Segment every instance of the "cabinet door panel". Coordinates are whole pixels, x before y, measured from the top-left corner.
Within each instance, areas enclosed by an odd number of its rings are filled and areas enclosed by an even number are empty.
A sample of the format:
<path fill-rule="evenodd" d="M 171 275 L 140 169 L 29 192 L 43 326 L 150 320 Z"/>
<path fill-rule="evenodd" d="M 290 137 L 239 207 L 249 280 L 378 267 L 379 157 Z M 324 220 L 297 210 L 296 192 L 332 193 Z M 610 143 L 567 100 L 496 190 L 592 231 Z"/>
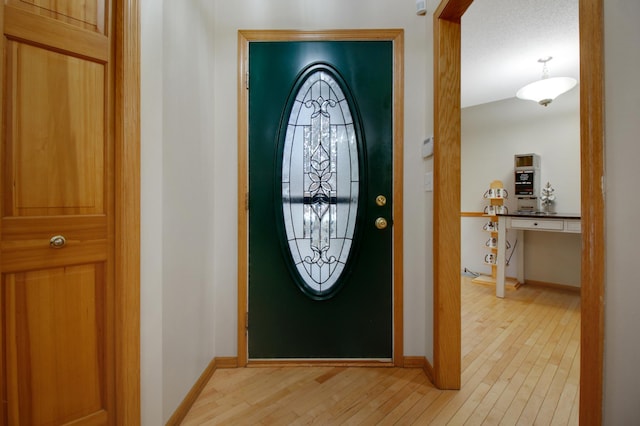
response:
<path fill-rule="evenodd" d="M 105 338 L 111 331 L 107 314 L 103 307 L 108 294 L 105 290 L 105 271 L 102 263 L 92 264 L 5 275 L 2 287 L 6 340 L 9 349 L 6 358 L 8 408 L 8 424 L 61 424 L 89 416 L 102 416 L 106 408 L 105 397 L 109 383 L 105 369 L 110 363 L 104 346 Z"/>
<path fill-rule="evenodd" d="M 100 32 L 104 32 L 106 12 L 104 0 L 86 0 L 82 1 L 74 0 L 7 0 L 6 4 L 28 11 L 31 13 L 44 16 L 58 20 L 67 24 L 78 26 L 84 29 Z"/>
<path fill-rule="evenodd" d="M 2 79 L 0 170 L 0 398 L 0 425 L 112 425 L 116 423 L 115 396 L 114 243 L 115 239 L 114 192 L 115 153 L 114 148 L 115 99 L 112 3 L 107 0 L 3 0 L 2 5 Z"/>
<path fill-rule="evenodd" d="M 8 119 L 6 151 L 5 216 L 38 216 L 56 214 L 95 214 L 104 212 L 105 113 L 104 108 L 105 74 L 104 65 L 18 42 L 8 41 L 6 45 L 8 54 L 7 80 L 8 104 L 11 108 L 7 113 Z"/>

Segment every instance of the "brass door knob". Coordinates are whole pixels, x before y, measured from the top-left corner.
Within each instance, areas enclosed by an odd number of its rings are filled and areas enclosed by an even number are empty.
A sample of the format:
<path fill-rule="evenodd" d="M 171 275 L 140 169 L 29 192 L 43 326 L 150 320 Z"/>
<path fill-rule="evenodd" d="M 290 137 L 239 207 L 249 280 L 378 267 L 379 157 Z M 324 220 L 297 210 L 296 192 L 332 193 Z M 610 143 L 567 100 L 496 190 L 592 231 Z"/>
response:
<path fill-rule="evenodd" d="M 386 228 L 388 224 L 386 219 L 382 217 L 378 217 L 375 222 L 375 224 L 376 228 L 381 230 Z"/>

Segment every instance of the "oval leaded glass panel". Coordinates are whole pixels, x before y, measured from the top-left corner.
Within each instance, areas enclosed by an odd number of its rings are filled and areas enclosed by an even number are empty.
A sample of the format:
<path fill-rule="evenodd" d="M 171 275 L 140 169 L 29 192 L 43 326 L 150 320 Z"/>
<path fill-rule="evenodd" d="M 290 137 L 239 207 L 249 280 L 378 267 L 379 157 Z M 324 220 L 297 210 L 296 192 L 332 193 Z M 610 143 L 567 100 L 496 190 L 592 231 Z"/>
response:
<path fill-rule="evenodd" d="M 358 206 L 359 184 L 359 168 L 358 141 L 351 108 L 337 79 L 324 67 L 304 74 L 294 87 L 298 87 L 287 123 L 282 162 L 282 203 L 285 231 L 289 250 L 303 290 L 314 297 L 322 298 L 333 293 L 345 269 L 353 244 Z"/>

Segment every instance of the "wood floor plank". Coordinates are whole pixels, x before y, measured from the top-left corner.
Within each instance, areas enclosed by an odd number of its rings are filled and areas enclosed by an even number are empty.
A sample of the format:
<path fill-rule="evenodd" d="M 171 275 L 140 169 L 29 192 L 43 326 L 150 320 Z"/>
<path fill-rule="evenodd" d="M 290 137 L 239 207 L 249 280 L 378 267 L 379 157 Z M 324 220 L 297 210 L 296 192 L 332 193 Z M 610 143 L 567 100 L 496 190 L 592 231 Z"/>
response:
<path fill-rule="evenodd" d="M 572 367 L 576 357 L 579 357 L 579 343 L 574 340 L 567 346 L 567 356 L 563 357 L 545 398 L 540 410 L 540 414 L 537 418 L 537 421 L 548 422 L 545 424 L 562 424 L 561 420 L 565 411 L 560 404 L 563 391 L 565 388 L 566 383 L 570 376 Z M 561 419 L 555 420 L 557 415 Z"/>
<path fill-rule="evenodd" d="M 435 419 L 439 414 L 455 397 L 458 391 L 452 391 L 441 391 L 440 393 L 430 406 L 428 410 L 423 411 L 423 413 L 410 424 L 423 425 L 430 425 L 435 423 Z"/>
<path fill-rule="evenodd" d="M 514 335 L 518 338 L 505 342 L 506 347 L 502 349 L 502 357 L 496 362 L 495 362 L 491 371 L 484 379 L 484 383 L 491 385 L 491 389 L 480 403 L 474 414 L 476 424 L 479 423 L 479 419 L 483 419 L 488 416 L 491 410 L 494 410 L 494 406 L 498 400 L 503 395 L 505 390 L 511 383 L 513 375 L 521 368 L 526 356 L 531 348 L 532 336 L 539 336 L 540 328 L 535 322 L 536 314 L 528 313 L 522 315 L 520 320 L 523 324 L 512 324 L 512 327 L 517 327 L 522 329 L 524 323 L 527 327 L 521 332 Z M 505 413 L 503 409 L 497 408 L 501 416 Z M 538 314 L 549 315 L 546 310 Z"/>
<path fill-rule="evenodd" d="M 397 424 L 402 425 L 414 424 L 415 421 L 424 413 L 431 410 L 431 406 L 442 393 L 443 392 L 432 386 L 423 386 L 423 388 L 427 390 L 423 392 L 420 390 L 418 391 L 421 395 L 417 402 L 397 420 Z"/>
<path fill-rule="evenodd" d="M 474 416 L 477 407 L 491 389 L 491 385 L 481 382 L 473 391 L 466 400 L 455 413 L 449 422 L 452 424 L 467 424 Z"/>
<path fill-rule="evenodd" d="M 237 413 L 237 415 L 229 419 L 230 423 L 235 424 L 247 424 L 252 423 L 257 424 L 261 421 L 272 417 L 278 418 L 282 404 L 292 396 L 300 392 L 304 383 L 311 382 L 317 378 L 319 371 L 313 368 L 308 369 L 300 369 L 308 371 L 302 371 L 295 369 L 289 369 L 281 374 L 275 369 L 274 377 L 278 383 L 266 392 L 263 398 L 253 401 L 250 408 L 244 412 Z M 285 416 L 291 418 L 290 414 L 298 415 L 293 413 L 286 413 Z"/>
<path fill-rule="evenodd" d="M 359 412 L 357 416 L 350 418 L 348 423 L 355 424 L 378 424 L 384 419 L 391 414 L 393 410 L 409 397 L 416 389 L 420 384 L 421 381 L 414 381 L 415 375 L 423 373 L 417 369 L 409 370 L 412 374 L 407 376 L 402 380 L 397 381 L 394 385 L 390 386 L 376 398 L 372 399 L 368 404 L 366 409 Z"/>
<path fill-rule="evenodd" d="M 473 284 L 463 278 L 461 286 L 462 306 L 462 389 L 458 391 L 440 391 L 431 384 L 422 370 L 382 367 L 258 367 L 217 370 L 203 390 L 182 423 L 187 426 L 224 424 L 243 425 L 480 425 L 512 424 L 525 425 L 578 425 L 580 328 L 580 295 L 560 290 L 526 286 L 508 293 L 505 299 L 497 299 L 492 288 Z"/>
<path fill-rule="evenodd" d="M 382 420 L 377 423 L 382 426 L 387 425 L 403 424 L 401 420 L 408 411 L 412 408 L 420 401 L 421 401 L 424 394 L 420 389 L 425 387 L 421 380 L 413 379 L 413 385 L 408 387 L 409 392 L 399 396 L 399 400 L 395 405 Z"/>
<path fill-rule="evenodd" d="M 409 372 L 419 372 L 419 369 L 398 369 L 395 373 L 387 376 L 372 386 L 365 388 L 364 392 L 360 392 L 360 397 L 350 410 L 345 412 L 340 416 L 335 418 L 336 424 L 358 424 L 373 411 L 374 411 L 388 399 L 392 396 L 393 392 L 397 391 L 403 387 L 407 382 L 406 377 Z"/>
<path fill-rule="evenodd" d="M 496 404 L 496 408 L 504 413 L 503 421 L 507 423 L 510 422 L 516 424 L 541 373 L 536 368 L 537 361 L 544 352 L 545 348 L 555 346 L 557 341 L 555 335 L 561 331 L 560 326 L 556 325 L 561 316 L 562 312 L 558 310 L 548 316 L 548 323 L 542 328 L 537 329 L 542 333 L 537 333 L 536 340 L 530 340 L 528 346 L 528 353 L 523 363 L 519 366 L 518 370 L 511 380 L 500 399 Z"/>
<path fill-rule="evenodd" d="M 357 380 L 353 380 L 349 386 L 345 388 L 343 392 L 331 398 L 334 402 L 333 406 L 329 408 L 328 413 L 331 418 L 335 421 L 342 418 L 349 418 L 352 414 L 358 410 L 359 405 L 365 397 L 363 394 L 363 389 L 375 386 L 379 378 L 375 380 L 374 379 L 378 372 L 375 371 L 376 374 L 365 374 L 362 372 Z"/>

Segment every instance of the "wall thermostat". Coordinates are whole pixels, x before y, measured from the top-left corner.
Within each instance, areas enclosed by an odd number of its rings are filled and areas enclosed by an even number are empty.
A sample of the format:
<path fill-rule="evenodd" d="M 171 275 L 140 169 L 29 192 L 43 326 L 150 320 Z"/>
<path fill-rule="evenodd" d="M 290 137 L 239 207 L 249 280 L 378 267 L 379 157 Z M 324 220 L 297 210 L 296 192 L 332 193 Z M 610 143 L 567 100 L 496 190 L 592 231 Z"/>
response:
<path fill-rule="evenodd" d="M 424 140 L 422 146 L 422 156 L 423 158 L 427 158 L 433 155 L 434 143 L 434 138 L 431 136 Z"/>
<path fill-rule="evenodd" d="M 416 14 L 419 15 L 425 15 L 427 11 L 426 4 L 426 0 L 416 0 L 416 10 L 417 8 Z"/>

